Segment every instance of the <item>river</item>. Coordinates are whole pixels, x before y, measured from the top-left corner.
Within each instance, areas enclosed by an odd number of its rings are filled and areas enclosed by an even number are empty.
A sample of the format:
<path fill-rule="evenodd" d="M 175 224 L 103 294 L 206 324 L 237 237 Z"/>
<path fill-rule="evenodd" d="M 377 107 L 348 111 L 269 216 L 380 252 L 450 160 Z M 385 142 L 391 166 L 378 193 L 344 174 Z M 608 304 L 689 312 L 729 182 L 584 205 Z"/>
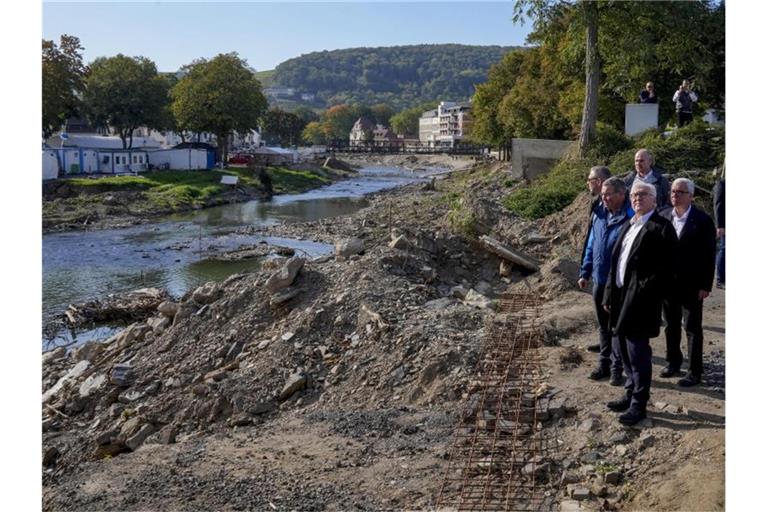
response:
<path fill-rule="evenodd" d="M 201 260 L 200 252 L 214 249 L 229 250 L 262 242 L 297 249 L 312 257 L 333 252 L 333 246 L 313 241 L 268 237 L 238 233 L 239 229 L 248 226 L 310 221 L 349 215 L 366 206 L 365 195 L 419 181 L 447 170 L 435 168 L 415 172 L 393 167 L 365 167 L 356 178 L 338 182 L 301 194 L 275 196 L 271 201 L 253 201 L 222 206 L 166 217 L 151 223 L 118 229 L 50 234 L 43 236 L 43 323 L 64 312 L 68 304 L 82 302 L 112 293 L 123 292 L 143 287 L 166 288 L 175 298 L 207 281 L 222 280 L 232 274 L 259 268 L 260 259 L 229 262 Z M 43 347 L 78 344 L 108 336 L 118 327 L 103 326 L 76 333 L 61 330 L 54 339 L 43 339 Z"/>

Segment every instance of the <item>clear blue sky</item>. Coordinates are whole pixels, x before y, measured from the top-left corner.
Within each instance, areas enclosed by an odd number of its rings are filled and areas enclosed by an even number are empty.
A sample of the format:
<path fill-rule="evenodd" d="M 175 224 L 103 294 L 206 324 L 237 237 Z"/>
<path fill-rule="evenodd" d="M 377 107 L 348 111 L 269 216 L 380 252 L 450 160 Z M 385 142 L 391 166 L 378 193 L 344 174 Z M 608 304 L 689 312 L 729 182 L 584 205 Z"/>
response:
<path fill-rule="evenodd" d="M 57 40 L 64 33 L 80 37 L 86 63 L 98 57 L 122 54 L 151 58 L 161 71 L 173 71 L 199 57 L 209 58 L 223 52 L 237 51 L 256 70 L 272 69 L 282 61 L 310 52 L 354 47 L 449 43 L 512 46 L 523 45 L 530 27 L 512 23 L 512 2 L 313 2 L 251 3 L 213 2 L 43 2 L 43 38 Z"/>

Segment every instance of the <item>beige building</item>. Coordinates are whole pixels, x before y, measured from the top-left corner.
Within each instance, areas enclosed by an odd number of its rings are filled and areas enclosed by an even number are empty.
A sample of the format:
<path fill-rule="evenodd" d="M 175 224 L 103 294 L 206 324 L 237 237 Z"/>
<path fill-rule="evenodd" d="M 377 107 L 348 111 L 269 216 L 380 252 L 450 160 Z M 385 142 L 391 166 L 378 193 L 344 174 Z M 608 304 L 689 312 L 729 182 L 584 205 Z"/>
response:
<path fill-rule="evenodd" d="M 424 113 L 419 120 L 419 139 L 422 144 L 433 146 L 445 146 L 452 147 L 464 140 L 468 133 L 472 123 L 471 112 L 471 105 L 444 101 L 439 104 L 437 109 L 431 110 Z"/>

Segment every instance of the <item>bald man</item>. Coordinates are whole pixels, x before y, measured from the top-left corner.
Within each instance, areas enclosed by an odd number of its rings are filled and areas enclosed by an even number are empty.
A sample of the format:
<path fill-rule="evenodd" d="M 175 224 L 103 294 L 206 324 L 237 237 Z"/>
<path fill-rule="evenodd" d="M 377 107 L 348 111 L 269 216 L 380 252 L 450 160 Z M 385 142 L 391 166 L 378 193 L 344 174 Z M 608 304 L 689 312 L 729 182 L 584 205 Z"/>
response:
<path fill-rule="evenodd" d="M 657 205 L 657 209 L 660 210 L 670 205 L 670 185 L 668 180 L 658 170 L 653 167 L 654 163 L 654 158 L 650 151 L 646 149 L 641 149 L 636 152 L 634 160 L 634 170 L 629 172 L 624 178 L 627 189 L 631 190 L 635 181 L 638 180 L 654 186 L 656 190 Z"/>

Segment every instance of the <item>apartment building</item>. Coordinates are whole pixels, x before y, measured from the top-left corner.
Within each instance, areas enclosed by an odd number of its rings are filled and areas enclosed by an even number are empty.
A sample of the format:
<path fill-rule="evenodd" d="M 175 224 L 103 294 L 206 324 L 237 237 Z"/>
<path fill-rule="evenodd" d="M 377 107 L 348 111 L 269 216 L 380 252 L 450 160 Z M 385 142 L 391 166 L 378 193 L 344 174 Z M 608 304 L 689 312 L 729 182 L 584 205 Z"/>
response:
<path fill-rule="evenodd" d="M 470 104 L 441 101 L 437 108 L 423 113 L 419 121 L 419 141 L 431 147 L 438 146 L 445 146 L 452 147 L 463 140 L 468 134 L 472 121 Z"/>

